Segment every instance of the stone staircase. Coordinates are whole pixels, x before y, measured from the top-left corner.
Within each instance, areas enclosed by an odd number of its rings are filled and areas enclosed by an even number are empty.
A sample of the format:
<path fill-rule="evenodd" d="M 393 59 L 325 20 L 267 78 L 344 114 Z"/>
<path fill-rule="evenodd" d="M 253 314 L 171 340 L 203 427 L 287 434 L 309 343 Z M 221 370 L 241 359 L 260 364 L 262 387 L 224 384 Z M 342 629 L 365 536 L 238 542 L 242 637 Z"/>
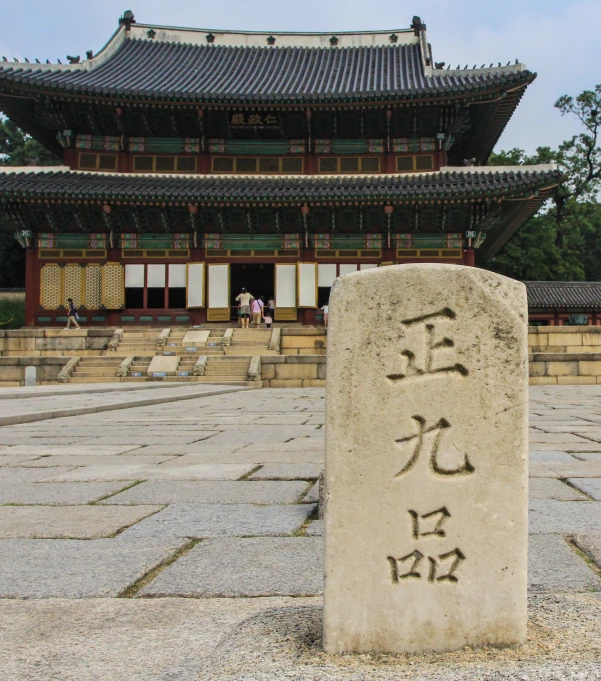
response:
<path fill-rule="evenodd" d="M 190 345 L 198 349 L 193 352 L 197 357 L 201 355 L 217 355 L 222 356 L 224 352 L 222 344 L 224 335 L 227 327 L 207 329 L 210 333 L 206 345 L 199 346 L 197 345 Z M 186 348 L 189 344 L 184 342 L 185 334 L 192 329 L 186 328 L 174 328 L 171 332 L 163 349 L 163 354 L 168 353 L 174 353 L 177 355 L 190 356 L 193 354 Z"/>
<path fill-rule="evenodd" d="M 117 376 L 117 371 L 123 359 L 121 356 L 105 356 L 103 357 L 82 357 L 70 378 L 69 383 L 95 383 L 116 382 L 120 380 Z"/>
<path fill-rule="evenodd" d="M 131 380 L 142 381 L 147 380 L 147 371 L 153 356 L 138 356 L 136 355 L 133 362 L 130 366 L 126 380 Z"/>
<path fill-rule="evenodd" d="M 116 354 L 122 357 L 127 356 L 141 356 L 152 355 L 156 353 L 156 348 L 157 338 L 163 329 L 148 328 L 150 329 L 125 329 L 122 337 L 116 350 Z"/>
<path fill-rule="evenodd" d="M 278 354 L 274 351 L 268 349 L 272 333 L 272 329 L 265 329 L 261 328 L 257 329 L 252 328 L 246 329 L 238 328 L 233 330 L 233 335 L 230 347 L 224 347 L 225 356 L 246 356 L 267 355 Z"/>
<path fill-rule="evenodd" d="M 248 380 L 248 373 L 251 357 L 245 356 L 231 356 L 213 357 L 209 356 L 205 370 L 204 376 L 196 377 L 199 382 L 208 383 L 224 384 L 249 385 L 252 383 Z"/>

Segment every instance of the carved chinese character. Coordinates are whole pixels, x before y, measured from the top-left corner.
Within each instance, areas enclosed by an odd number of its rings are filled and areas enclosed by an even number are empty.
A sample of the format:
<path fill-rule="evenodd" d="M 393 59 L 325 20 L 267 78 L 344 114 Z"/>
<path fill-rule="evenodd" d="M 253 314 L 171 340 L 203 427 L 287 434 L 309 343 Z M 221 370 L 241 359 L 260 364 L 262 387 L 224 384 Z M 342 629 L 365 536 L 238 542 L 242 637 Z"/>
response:
<path fill-rule="evenodd" d="M 429 557 L 430 567 L 428 581 L 432 582 L 436 581 L 437 582 L 448 581 L 454 583 L 458 582 L 458 578 L 454 575 L 460 565 L 466 558 L 459 548 L 452 551 L 437 556 L 439 561 L 446 561 L 452 558 L 453 560 L 447 573 L 436 577 L 437 567 L 438 567 L 436 558 Z"/>
<path fill-rule="evenodd" d="M 440 319 L 445 321 L 455 319 L 456 315 L 450 308 L 444 308 L 437 312 L 410 319 L 404 320 L 401 324 L 410 328 L 422 324 L 424 336 L 422 358 L 418 360 L 417 348 L 401 350 L 401 355 L 407 358 L 407 364 L 404 372 L 392 373 L 387 375 L 388 380 L 395 381 L 429 375 L 445 373 L 456 373 L 462 376 L 468 375 L 468 370 L 460 363 L 437 365 L 435 355 L 442 350 L 454 347 L 454 341 L 446 336 L 436 341 L 434 320 Z"/>
<path fill-rule="evenodd" d="M 421 573 L 416 570 L 417 567 L 424 557 L 420 551 L 416 550 L 410 554 L 398 559 L 391 556 L 387 558 L 391 567 L 392 579 L 393 583 L 397 583 L 402 579 L 407 579 L 412 578 L 421 579 Z M 413 558 L 413 562 L 407 572 L 399 574 L 398 564 L 405 562 Z"/>
<path fill-rule="evenodd" d="M 245 115 L 242 113 L 236 113 L 232 115 L 231 122 L 232 125 L 245 125 L 246 123 Z"/>
<path fill-rule="evenodd" d="M 412 520 L 412 531 L 414 539 L 430 536 L 445 537 L 446 534 L 442 527 L 445 522 L 451 515 L 445 506 L 439 509 L 422 515 L 413 510 L 408 510 Z M 432 529 L 425 532 L 421 526 L 420 521 L 427 521 L 425 524 L 431 527 L 437 516 L 439 516 Z"/>
<path fill-rule="evenodd" d="M 277 125 L 278 121 L 277 117 L 274 116 L 270 114 L 269 114 L 265 116 L 264 121 L 265 125 Z"/>
<path fill-rule="evenodd" d="M 416 442 L 409 459 L 405 465 L 394 477 L 398 478 L 408 472 L 418 460 L 423 450 L 429 451 L 429 465 L 433 473 L 446 476 L 457 475 L 465 475 L 474 472 L 474 468 L 465 453 L 463 463 L 453 468 L 446 468 L 440 465 L 439 460 L 441 445 L 444 434 L 451 426 L 447 420 L 442 418 L 435 424 L 427 427 L 425 418 L 416 415 L 411 418 L 417 426 L 417 434 L 395 440 L 398 445 L 403 445 L 407 443 Z M 432 432 L 433 436 L 426 438 L 424 437 Z"/>
<path fill-rule="evenodd" d="M 254 126 L 258 126 L 263 124 L 263 119 L 262 115 L 258 114 L 251 114 L 248 118 L 248 125 Z"/>

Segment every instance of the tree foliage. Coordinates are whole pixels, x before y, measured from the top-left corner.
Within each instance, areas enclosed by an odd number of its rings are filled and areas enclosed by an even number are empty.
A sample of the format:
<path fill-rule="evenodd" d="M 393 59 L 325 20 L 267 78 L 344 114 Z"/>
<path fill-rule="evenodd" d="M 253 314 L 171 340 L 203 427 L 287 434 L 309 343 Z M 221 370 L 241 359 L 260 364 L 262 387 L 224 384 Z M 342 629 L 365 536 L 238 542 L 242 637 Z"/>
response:
<path fill-rule="evenodd" d="M 50 152 L 37 141 L 22 131 L 15 123 L 8 119 L 0 120 L 0 166 L 38 166 L 61 165 L 60 159 Z M 25 284 L 25 252 L 14 238 L 12 225 L 0 222 L 0 288 L 22 288 Z"/>
<path fill-rule="evenodd" d="M 534 155 L 528 155 L 522 150 L 516 148 L 490 155 L 489 165 L 525 165 L 555 162 L 566 179 L 538 214 L 529 220 L 492 261 L 486 264 L 489 268 L 512 277 L 527 280 L 552 280 L 601 281 L 601 206 L 598 199 L 601 188 L 601 146 L 599 137 L 601 122 L 601 84 L 593 90 L 583 92 L 575 98 L 565 95 L 554 104 L 562 114 L 576 117 L 581 123 L 582 131 L 559 145 L 557 149 L 539 147 Z"/>

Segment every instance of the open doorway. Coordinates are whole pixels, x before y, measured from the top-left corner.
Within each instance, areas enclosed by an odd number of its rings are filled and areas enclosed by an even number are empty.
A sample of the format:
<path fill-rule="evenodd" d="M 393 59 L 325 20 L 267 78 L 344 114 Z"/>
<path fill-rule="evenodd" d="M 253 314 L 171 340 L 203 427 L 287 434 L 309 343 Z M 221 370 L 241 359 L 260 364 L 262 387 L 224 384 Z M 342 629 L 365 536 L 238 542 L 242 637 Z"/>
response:
<path fill-rule="evenodd" d="M 243 287 L 257 299 L 263 296 L 266 305 L 269 299 L 274 297 L 275 264 L 230 264 L 232 319 L 237 320 L 237 304 L 235 300 Z"/>

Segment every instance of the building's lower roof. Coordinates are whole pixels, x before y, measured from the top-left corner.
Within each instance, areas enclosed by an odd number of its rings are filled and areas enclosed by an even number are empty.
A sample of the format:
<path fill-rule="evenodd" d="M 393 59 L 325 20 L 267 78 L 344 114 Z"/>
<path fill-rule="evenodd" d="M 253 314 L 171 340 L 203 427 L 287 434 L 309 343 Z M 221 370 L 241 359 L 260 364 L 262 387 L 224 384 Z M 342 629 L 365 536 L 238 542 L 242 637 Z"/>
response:
<path fill-rule="evenodd" d="M 525 281 L 529 308 L 601 308 L 601 282 L 572 282 L 550 281 Z"/>
<path fill-rule="evenodd" d="M 165 200 L 199 202 L 207 201 L 291 203 L 301 201 L 315 202 L 324 201 L 382 201 L 393 202 L 432 199 L 463 199 L 527 194 L 534 195 L 543 189 L 547 190 L 561 182 L 561 175 L 554 163 L 540 166 L 443 168 L 437 172 L 409 174 L 340 175 L 178 175 L 173 174 L 151 175 L 66 171 L 62 168 L 0 168 L 0 199 L 34 198 L 39 199 L 148 201 L 152 202 Z"/>

